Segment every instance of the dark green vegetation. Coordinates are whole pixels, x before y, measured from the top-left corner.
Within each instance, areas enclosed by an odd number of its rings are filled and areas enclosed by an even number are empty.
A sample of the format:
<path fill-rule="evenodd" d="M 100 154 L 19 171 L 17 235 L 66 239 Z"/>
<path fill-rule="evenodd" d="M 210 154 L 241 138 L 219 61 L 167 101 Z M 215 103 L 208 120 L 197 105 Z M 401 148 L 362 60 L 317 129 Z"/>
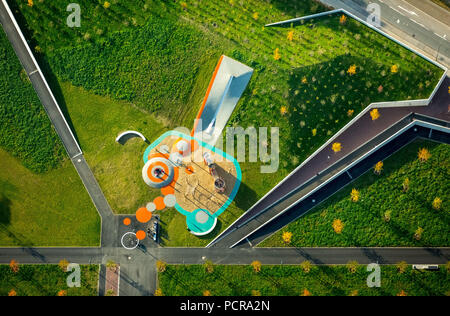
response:
<path fill-rule="evenodd" d="M 16 157 L 18 157 L 26 167 L 35 172 L 44 172 L 59 165 L 61 163 L 63 155 L 63 148 L 56 134 L 52 128 L 49 120 L 27 76 L 15 54 L 3 30 L 0 30 L 0 37 L 0 146 Z"/>
<path fill-rule="evenodd" d="M 289 225 L 262 243 L 261 246 L 287 246 L 282 239 L 282 233 L 286 231 L 293 233 L 291 247 L 327 246 L 450 246 L 450 217 L 449 200 L 450 184 L 448 180 L 450 176 L 450 145 L 420 140 L 414 142 L 384 161 L 384 169 L 379 176 L 370 171 L 304 216 Z M 419 162 L 418 157 L 419 148 L 428 148 L 432 156 L 427 162 Z M 334 219 L 339 219 L 345 224 L 342 234 L 335 233 L 332 226 Z M 360 201 L 355 203 L 350 200 L 350 192 L 354 188 L 360 191 Z M 443 201 L 441 208 L 437 210 L 432 207 L 432 203 L 437 196 Z M 419 241 L 415 239 L 414 235 L 420 226 L 424 230 Z M 405 179 L 409 179 L 409 190 L 404 191 L 403 186 Z M 386 222 L 384 218 L 388 212 L 391 221 Z"/>
<path fill-rule="evenodd" d="M 366 281 L 370 273 L 366 271 L 366 266 L 359 266 L 354 274 L 350 273 L 346 266 L 312 266 L 310 273 L 305 273 L 300 266 L 262 266 L 261 272 L 255 273 L 252 266 L 216 265 L 212 273 L 205 273 L 205 266 L 197 265 L 186 266 L 180 265 L 168 265 L 166 271 L 159 274 L 159 286 L 165 296 L 202 296 L 205 291 L 209 291 L 214 296 L 248 296 L 253 295 L 252 291 L 258 291 L 261 296 L 298 296 L 304 294 L 305 288 L 312 296 L 346 296 L 350 295 L 371 296 L 394 296 L 403 291 L 410 296 L 444 296 L 450 291 L 449 274 L 443 266 L 438 272 L 420 272 L 409 269 L 401 275 L 394 266 L 381 266 L 381 288 L 368 288 Z"/>
<path fill-rule="evenodd" d="M 82 26 L 78 29 L 69 29 L 65 23 L 67 2 L 61 0 L 36 2 L 31 8 L 19 0 L 15 0 L 22 15 L 20 22 L 27 27 L 34 46 L 60 80 L 67 80 L 95 93 L 130 102 L 144 113 L 138 122 L 157 120 L 167 129 L 182 125 L 191 128 L 216 63 L 221 54 L 225 54 L 254 67 L 255 73 L 230 122 L 232 126 L 279 126 L 281 135 L 281 165 L 278 174 L 259 174 L 260 163 L 242 163 L 243 185 L 232 207 L 218 219 L 221 221 L 215 233 L 226 227 L 359 112 L 372 102 L 422 98 L 428 97 L 442 72 L 434 66 L 369 29 L 350 19 L 340 24 L 340 16 L 332 16 L 289 27 L 266 28 L 264 24 L 324 11 L 324 7 L 312 0 L 301 1 L 223 0 L 201 1 L 111 1 L 107 9 L 102 2 L 90 1 L 82 4 Z M 190 245 L 205 245 L 215 234 L 201 240 L 186 232 L 183 215 L 163 213 L 167 233 L 164 244 L 171 246 Z M 109 179 L 105 174 L 118 174 L 122 166 L 111 161 L 108 170 L 88 156 L 96 155 L 106 157 L 107 153 L 102 146 L 86 146 L 87 142 L 108 127 L 99 122 L 93 125 L 82 147 L 97 178 Z M 119 200 L 124 191 L 105 192 L 115 211 L 129 213 L 136 211 L 136 206 L 151 198 L 153 194 L 141 189 L 124 203 Z M 140 164 L 134 163 L 121 187 L 132 187 L 135 181 L 140 181 Z M 88 126 L 89 120 L 74 124 L 76 133 L 82 133 L 80 126 Z M 154 130 L 145 131 L 149 138 L 162 129 L 159 123 Z M 74 108 L 84 108 L 82 103 L 71 108 L 68 103 L 69 114 L 76 115 Z M 122 122 L 121 111 L 116 111 L 116 117 L 110 120 Z M 356 66 L 354 75 L 347 72 L 351 66 Z M 117 135 L 108 135 L 110 141 Z M 398 71 L 392 71 L 394 65 Z"/>
<path fill-rule="evenodd" d="M 0 296 L 8 296 L 11 290 L 14 290 L 18 296 L 57 296 L 60 291 L 66 291 L 67 296 L 98 296 L 97 292 L 99 265 L 81 265 L 81 288 L 68 288 L 66 280 L 71 272 L 64 273 L 58 265 L 19 265 L 19 272 L 13 273 L 8 265 L 0 265 Z"/>

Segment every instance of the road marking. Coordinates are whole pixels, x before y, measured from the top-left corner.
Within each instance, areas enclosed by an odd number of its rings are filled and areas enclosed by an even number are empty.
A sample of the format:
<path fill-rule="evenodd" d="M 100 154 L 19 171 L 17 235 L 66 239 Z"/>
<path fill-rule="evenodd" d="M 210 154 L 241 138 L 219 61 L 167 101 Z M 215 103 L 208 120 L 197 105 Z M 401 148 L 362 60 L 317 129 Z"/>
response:
<path fill-rule="evenodd" d="M 29 72 L 29 77 L 35 73 L 39 72 L 38 71 L 37 69 L 35 70 L 30 73 Z"/>
<path fill-rule="evenodd" d="M 246 238 L 246 240 L 250 245 L 252 247 L 254 246 L 252 244 L 248 238 Z"/>
<path fill-rule="evenodd" d="M 407 12 L 412 15 L 418 16 L 418 14 L 413 11 L 410 11 L 406 9 L 401 6 L 399 6 L 397 7 L 405 11 L 406 12 Z"/>
<path fill-rule="evenodd" d="M 415 20 L 411 18 L 410 20 L 415 23 L 427 30 L 429 30 L 426 26 L 421 23 L 420 23 Z"/>
<path fill-rule="evenodd" d="M 389 5 L 390 8 L 398 13 L 403 16 L 406 16 L 404 14 L 395 8 L 390 6 Z"/>
<path fill-rule="evenodd" d="M 435 35 L 445 40 L 448 40 L 446 38 L 446 34 L 442 36 L 438 34 L 435 32 L 434 33 Z"/>

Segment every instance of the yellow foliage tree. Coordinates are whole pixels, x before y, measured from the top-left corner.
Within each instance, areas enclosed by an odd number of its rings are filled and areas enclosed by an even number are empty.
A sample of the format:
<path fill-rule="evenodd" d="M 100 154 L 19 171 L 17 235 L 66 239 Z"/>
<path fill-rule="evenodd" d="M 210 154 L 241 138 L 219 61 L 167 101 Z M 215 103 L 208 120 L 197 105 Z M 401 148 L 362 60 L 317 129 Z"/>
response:
<path fill-rule="evenodd" d="M 259 273 L 261 270 L 262 265 L 260 261 L 253 261 L 251 264 L 251 265 L 253 268 L 254 272 Z"/>
<path fill-rule="evenodd" d="M 357 290 L 352 290 L 354 291 L 350 292 L 349 296 L 354 297 L 358 296 L 359 295 L 359 291 Z"/>
<path fill-rule="evenodd" d="M 312 135 L 315 136 L 317 135 L 317 129 L 313 129 L 312 131 Z"/>
<path fill-rule="evenodd" d="M 261 296 L 261 292 L 258 290 L 252 290 L 251 292 L 251 296 Z"/>
<path fill-rule="evenodd" d="M 155 291 L 154 295 L 157 296 L 164 296 L 163 292 L 162 292 L 161 288 L 157 288 Z"/>
<path fill-rule="evenodd" d="M 282 114 L 283 116 L 287 114 L 288 112 L 288 110 L 286 106 L 282 106 L 280 109 L 281 116 Z"/>
<path fill-rule="evenodd" d="M 205 271 L 208 273 L 213 273 L 214 271 L 214 265 L 212 261 L 208 260 L 206 262 L 205 260 L 204 268 L 205 266 Z"/>
<path fill-rule="evenodd" d="M 398 72 L 398 66 L 397 65 L 393 65 L 392 67 L 391 65 L 391 73 L 395 73 L 394 74 Z"/>
<path fill-rule="evenodd" d="M 312 295 L 310 291 L 306 289 L 304 289 L 301 295 L 301 296 L 308 297 Z"/>
<path fill-rule="evenodd" d="M 407 262 L 403 261 L 401 261 L 396 264 L 397 270 L 400 274 L 401 274 L 405 273 L 408 267 L 408 266 Z"/>
<path fill-rule="evenodd" d="M 344 227 L 344 223 L 339 219 L 335 219 L 333 222 L 332 226 L 334 230 L 337 234 L 341 234 L 343 231 Z"/>
<path fill-rule="evenodd" d="M 19 265 L 13 258 L 10 262 L 9 267 L 10 265 L 10 269 L 13 273 L 17 273 L 19 270 Z"/>
<path fill-rule="evenodd" d="M 359 201 L 360 197 L 360 192 L 356 189 L 352 189 L 351 193 L 351 197 L 350 197 L 352 202 L 356 202 L 355 203 Z"/>
<path fill-rule="evenodd" d="M 348 18 L 344 15 L 343 14 L 340 18 L 340 24 L 344 25 L 346 23 L 347 19 Z"/>
<path fill-rule="evenodd" d="M 442 200 L 438 197 L 437 197 L 433 200 L 432 205 L 432 207 L 436 210 L 440 210 L 442 206 Z"/>
<path fill-rule="evenodd" d="M 17 296 L 17 292 L 13 289 L 12 289 L 8 292 L 8 296 Z"/>
<path fill-rule="evenodd" d="M 397 296 L 402 297 L 408 296 L 407 295 L 407 293 L 403 290 L 401 290 L 397 295 Z"/>
<path fill-rule="evenodd" d="M 422 237 L 423 232 L 424 234 L 424 229 L 422 227 L 418 227 L 416 231 L 415 230 L 414 238 L 419 241 Z"/>
<path fill-rule="evenodd" d="M 157 269 L 157 271 L 161 273 L 166 271 L 167 264 L 163 261 L 159 260 L 158 259 L 156 263 Z"/>
<path fill-rule="evenodd" d="M 351 109 L 347 111 L 347 116 L 349 117 L 353 116 L 354 112 L 355 111 Z"/>
<path fill-rule="evenodd" d="M 292 240 L 292 233 L 290 232 L 283 232 L 282 237 L 283 241 L 287 244 L 290 244 Z"/>
<path fill-rule="evenodd" d="M 402 188 L 403 186 L 403 191 L 406 192 L 408 191 L 410 186 L 410 182 L 409 178 L 407 178 L 403 181 Z"/>
<path fill-rule="evenodd" d="M 342 144 L 337 142 L 332 144 L 332 149 L 334 153 L 337 153 L 341 151 L 342 149 Z"/>
<path fill-rule="evenodd" d="M 103 5 L 104 8 L 106 9 L 110 8 L 111 4 L 109 3 L 111 2 L 105 1 Z"/>
<path fill-rule="evenodd" d="M 207 297 L 205 296 L 211 296 L 211 292 L 209 290 L 205 290 L 203 293 L 203 296 Z"/>
<path fill-rule="evenodd" d="M 273 55 L 274 60 L 278 61 L 279 60 L 281 59 L 281 55 L 279 51 L 279 48 L 276 48 L 274 52 L 274 57 Z"/>
<path fill-rule="evenodd" d="M 380 116 L 379 110 L 377 109 L 372 109 L 374 110 L 370 111 L 370 115 L 373 121 L 377 120 Z"/>
<path fill-rule="evenodd" d="M 347 72 L 349 75 L 353 75 L 356 74 L 356 65 L 351 65 L 347 71 Z"/>
<path fill-rule="evenodd" d="M 256 20 L 258 20 L 259 16 L 258 12 L 256 12 L 253 14 L 253 18 Z"/>
<path fill-rule="evenodd" d="M 31 7 L 35 4 L 34 3 L 33 0 L 28 0 L 28 6 Z"/>
<path fill-rule="evenodd" d="M 300 265 L 300 266 L 305 273 L 309 273 L 311 270 L 312 265 L 310 261 L 306 260 L 307 261 L 303 261 Z"/>
<path fill-rule="evenodd" d="M 380 161 L 375 165 L 374 169 L 374 173 L 378 175 L 380 175 L 383 169 L 384 164 L 382 163 L 384 162 Z"/>
<path fill-rule="evenodd" d="M 294 31 L 292 30 L 288 32 L 287 38 L 289 41 L 293 41 L 294 35 Z"/>
<path fill-rule="evenodd" d="M 419 161 L 424 162 L 428 161 L 431 157 L 431 154 L 428 149 L 424 148 L 421 148 L 418 153 L 418 157 Z"/>
<path fill-rule="evenodd" d="M 57 296 L 61 296 L 59 297 L 63 296 L 67 296 L 67 291 L 65 290 L 60 290 L 57 294 Z"/>
<path fill-rule="evenodd" d="M 60 268 L 63 272 L 67 272 L 67 269 L 69 265 L 69 262 L 65 259 L 61 259 L 63 260 L 60 260 L 59 264 L 58 264 Z"/>
<path fill-rule="evenodd" d="M 356 274 L 359 264 L 357 261 L 353 260 L 347 263 L 347 267 L 350 273 L 354 274 L 355 272 Z"/>

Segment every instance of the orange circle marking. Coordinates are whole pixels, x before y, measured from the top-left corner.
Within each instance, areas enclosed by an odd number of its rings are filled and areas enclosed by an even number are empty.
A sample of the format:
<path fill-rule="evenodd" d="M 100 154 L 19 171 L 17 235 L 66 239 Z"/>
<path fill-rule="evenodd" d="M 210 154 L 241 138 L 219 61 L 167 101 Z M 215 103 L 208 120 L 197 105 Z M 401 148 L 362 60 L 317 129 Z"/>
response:
<path fill-rule="evenodd" d="M 136 236 L 138 240 L 144 240 L 146 237 L 146 233 L 142 230 L 140 230 L 136 232 Z"/>
<path fill-rule="evenodd" d="M 164 163 L 160 162 L 156 162 L 154 163 L 149 165 L 149 166 L 147 170 L 147 175 L 151 181 L 156 182 L 161 182 L 166 180 L 168 176 L 169 170 L 169 168 Z M 154 167 L 159 167 L 163 169 L 164 171 L 164 173 L 162 177 L 160 178 L 156 178 L 152 173 L 153 168 L 156 168 Z"/>
<path fill-rule="evenodd" d="M 127 226 L 129 226 L 131 223 L 131 219 L 130 218 L 126 218 L 123 220 L 123 224 Z"/>
<path fill-rule="evenodd" d="M 136 213 L 136 218 L 139 222 L 144 223 L 146 223 L 150 221 L 152 217 L 152 213 L 149 211 L 144 207 L 139 209 L 138 210 Z"/>
<path fill-rule="evenodd" d="M 155 204 L 157 210 L 163 210 L 165 207 L 164 198 L 160 196 L 161 197 L 154 198 L 156 199 L 152 202 Z"/>
<path fill-rule="evenodd" d="M 174 194 L 175 190 L 174 189 L 175 184 L 173 181 L 171 184 L 161 189 L 161 193 L 165 196 L 170 194 Z"/>

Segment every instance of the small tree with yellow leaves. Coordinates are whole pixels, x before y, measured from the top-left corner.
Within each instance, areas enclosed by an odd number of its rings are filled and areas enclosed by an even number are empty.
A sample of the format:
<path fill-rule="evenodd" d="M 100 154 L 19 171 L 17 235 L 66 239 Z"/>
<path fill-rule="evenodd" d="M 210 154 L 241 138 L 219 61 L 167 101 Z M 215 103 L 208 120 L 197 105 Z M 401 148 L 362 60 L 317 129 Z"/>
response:
<path fill-rule="evenodd" d="M 17 292 L 13 289 L 12 289 L 8 292 L 8 296 L 17 296 Z"/>
<path fill-rule="evenodd" d="M 428 149 L 424 148 L 421 148 L 418 153 L 418 157 L 419 161 L 424 162 L 428 161 L 431 157 L 431 154 Z"/>
<path fill-rule="evenodd" d="M 410 186 L 410 182 L 409 178 L 405 178 L 405 180 L 404 180 L 402 185 L 404 193 L 405 192 L 409 191 Z"/>
<path fill-rule="evenodd" d="M 110 8 L 111 4 L 109 3 L 111 2 L 105 1 L 103 5 L 104 8 L 106 9 Z"/>
<path fill-rule="evenodd" d="M 287 38 L 289 41 L 293 41 L 294 37 L 294 31 L 292 30 L 288 32 Z"/>
<path fill-rule="evenodd" d="M 438 197 L 437 197 L 433 200 L 432 205 L 433 209 L 438 210 L 440 210 L 442 206 L 442 199 L 441 199 Z"/>
<path fill-rule="evenodd" d="M 403 290 L 402 290 L 396 295 L 399 297 L 406 297 L 407 295 L 407 293 Z"/>
<path fill-rule="evenodd" d="M 211 274 L 212 273 L 214 272 L 214 265 L 212 261 L 208 260 L 206 260 L 204 265 L 205 269 L 206 272 Z"/>
<path fill-rule="evenodd" d="M 414 237 L 418 242 L 422 237 L 423 232 L 424 234 L 424 229 L 422 227 L 418 227 L 416 231 L 415 232 Z"/>
<path fill-rule="evenodd" d="M 341 151 L 342 149 L 342 144 L 337 142 L 336 142 L 332 144 L 332 149 L 334 153 L 337 153 Z"/>
<path fill-rule="evenodd" d="M 67 296 L 67 291 L 65 290 L 60 290 L 57 294 L 57 296 L 62 297 L 63 296 Z"/>
<path fill-rule="evenodd" d="M 11 272 L 16 273 L 19 271 L 19 266 L 18 262 L 16 262 L 13 258 L 10 262 L 9 266 L 11 271 Z"/>
<path fill-rule="evenodd" d="M 356 74 L 356 65 L 351 65 L 347 71 L 348 74 L 351 75 L 351 76 Z"/>
<path fill-rule="evenodd" d="M 290 232 L 283 232 L 282 237 L 282 238 L 284 242 L 284 243 L 289 244 L 291 243 L 292 239 L 292 233 Z"/>
<path fill-rule="evenodd" d="M 373 121 L 377 120 L 380 116 L 379 110 L 377 109 L 372 109 L 374 110 L 370 111 L 370 115 L 372 120 Z"/>
<path fill-rule="evenodd" d="M 58 265 L 63 272 L 67 272 L 67 269 L 69 265 L 69 263 L 66 259 L 62 259 L 62 261 L 61 259 Z"/>
<path fill-rule="evenodd" d="M 350 196 L 351 201 L 355 203 L 359 201 L 360 197 L 360 192 L 356 189 L 352 189 Z"/>
<path fill-rule="evenodd" d="M 374 166 L 374 173 L 378 175 L 380 175 L 383 169 L 384 164 L 382 163 L 384 162 L 380 161 Z"/>
<path fill-rule="evenodd" d="M 341 234 L 343 231 L 344 227 L 344 223 L 339 219 L 335 219 L 333 222 L 332 226 L 334 231 L 336 232 L 334 233 Z"/>
<path fill-rule="evenodd" d="M 211 292 L 209 290 L 205 290 L 204 292 L 203 290 L 203 296 L 207 297 L 210 296 L 211 296 Z"/>
<path fill-rule="evenodd" d="M 397 270 L 400 274 L 401 274 L 405 273 L 408 267 L 408 266 L 407 262 L 403 261 L 401 261 L 396 264 Z"/>
<path fill-rule="evenodd" d="M 339 21 L 341 25 L 344 25 L 346 23 L 347 19 L 348 18 L 344 15 L 343 14 L 340 18 L 340 21 Z"/>
<path fill-rule="evenodd" d="M 347 263 L 347 268 L 349 271 L 349 272 L 353 274 L 356 273 L 359 266 L 359 263 L 357 261 L 353 260 Z"/>
<path fill-rule="evenodd" d="M 261 270 L 262 265 L 260 261 L 254 261 L 251 263 L 251 267 L 252 266 L 255 273 L 259 273 Z"/>
<path fill-rule="evenodd" d="M 305 273 L 309 273 L 311 271 L 312 265 L 310 261 L 306 260 L 307 261 L 303 261 L 300 265 L 301 268 Z"/>
<path fill-rule="evenodd" d="M 251 296 L 255 296 L 256 297 L 261 296 L 261 292 L 258 290 L 252 290 L 251 292 Z"/>
<path fill-rule="evenodd" d="M 279 48 L 276 48 L 274 52 L 274 57 L 273 55 L 274 60 L 278 61 L 279 60 L 281 59 L 281 55 L 279 51 Z"/>
<path fill-rule="evenodd" d="M 34 3 L 33 0 L 28 0 L 28 3 L 27 3 L 29 7 L 33 7 Z"/>
<path fill-rule="evenodd" d="M 161 288 L 157 288 L 155 291 L 154 296 L 164 296 L 164 295 Z"/>
<path fill-rule="evenodd" d="M 166 271 L 167 265 L 164 261 L 160 260 L 157 260 L 156 264 L 157 270 L 158 272 L 162 273 Z"/>
<path fill-rule="evenodd" d="M 392 65 L 391 68 L 391 73 L 393 73 L 394 74 L 398 72 L 398 66 L 396 65 Z"/>
<path fill-rule="evenodd" d="M 310 291 L 305 288 L 302 293 L 301 296 L 308 297 L 312 295 Z"/>

